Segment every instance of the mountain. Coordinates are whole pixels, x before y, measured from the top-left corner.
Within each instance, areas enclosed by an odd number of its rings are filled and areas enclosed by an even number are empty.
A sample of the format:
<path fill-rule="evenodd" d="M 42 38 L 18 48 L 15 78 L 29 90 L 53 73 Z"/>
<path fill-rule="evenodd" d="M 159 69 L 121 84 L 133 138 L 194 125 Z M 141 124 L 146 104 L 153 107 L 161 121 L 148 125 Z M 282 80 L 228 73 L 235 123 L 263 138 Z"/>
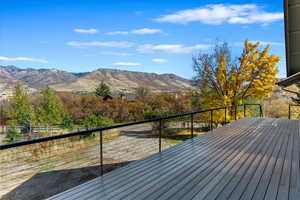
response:
<path fill-rule="evenodd" d="M 1 78 L 0 82 L 3 82 L 2 79 L 6 81 L 11 81 L 13 82 L 18 81 L 23 82 L 30 86 L 34 88 L 41 88 L 45 85 L 48 85 L 60 83 L 68 83 L 76 80 L 77 76 L 75 74 L 58 70 L 56 69 L 34 69 L 30 68 L 26 69 L 21 69 L 14 66 L 0 66 L 0 78 Z"/>
<path fill-rule="evenodd" d="M 163 92 L 183 90 L 188 90 L 192 89 L 191 81 L 173 74 L 162 74 L 138 72 L 129 71 L 112 69 L 99 69 L 91 72 L 79 73 L 74 73 L 53 69 L 35 69 L 29 68 L 25 69 L 21 69 L 14 66 L 0 66 L 0 88 L 6 88 L 2 85 L 14 85 L 17 83 L 23 84 L 32 91 L 38 91 L 46 85 L 48 85 L 52 88 L 58 91 L 81 92 L 92 92 L 97 86 L 102 81 L 109 85 L 115 92 L 133 92 L 141 85 L 149 87 L 152 91 L 159 92 Z"/>

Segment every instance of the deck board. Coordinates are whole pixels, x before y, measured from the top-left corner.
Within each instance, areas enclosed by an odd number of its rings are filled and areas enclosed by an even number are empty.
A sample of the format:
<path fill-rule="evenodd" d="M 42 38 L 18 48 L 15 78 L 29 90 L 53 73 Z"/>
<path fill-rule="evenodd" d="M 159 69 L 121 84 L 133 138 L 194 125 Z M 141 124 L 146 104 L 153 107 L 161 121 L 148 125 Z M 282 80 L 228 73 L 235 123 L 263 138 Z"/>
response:
<path fill-rule="evenodd" d="M 295 120 L 260 118 L 245 118 L 189 140 L 142 160 L 134 162 L 116 170 L 59 194 L 49 198 L 49 200 L 98 199 L 108 200 L 143 199 L 155 200 L 180 199 L 230 200 L 247 199 L 255 200 L 266 199 L 289 199 L 293 200 L 299 199 L 300 189 L 300 122 Z"/>

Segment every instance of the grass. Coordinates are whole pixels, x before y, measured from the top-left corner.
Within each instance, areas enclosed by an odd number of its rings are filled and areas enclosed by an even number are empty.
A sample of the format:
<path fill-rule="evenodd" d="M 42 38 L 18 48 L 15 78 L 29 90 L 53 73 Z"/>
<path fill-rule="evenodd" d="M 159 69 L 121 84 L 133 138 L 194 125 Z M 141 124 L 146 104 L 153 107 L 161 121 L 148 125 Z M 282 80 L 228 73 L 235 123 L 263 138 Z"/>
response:
<path fill-rule="evenodd" d="M 170 128 L 165 130 L 167 134 L 163 135 L 163 137 L 166 141 L 167 143 L 171 145 L 175 145 L 184 142 L 186 140 L 191 139 L 191 134 L 190 129 L 182 129 L 174 128 Z M 194 136 L 198 136 L 203 134 L 206 132 L 194 130 Z"/>

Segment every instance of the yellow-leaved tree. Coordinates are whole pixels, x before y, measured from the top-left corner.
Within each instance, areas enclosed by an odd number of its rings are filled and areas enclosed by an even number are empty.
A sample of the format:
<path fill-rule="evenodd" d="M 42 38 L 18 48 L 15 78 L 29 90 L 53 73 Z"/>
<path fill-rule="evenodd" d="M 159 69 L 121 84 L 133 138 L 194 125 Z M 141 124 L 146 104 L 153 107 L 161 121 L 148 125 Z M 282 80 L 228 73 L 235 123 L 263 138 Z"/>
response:
<path fill-rule="evenodd" d="M 276 88 L 275 84 L 277 80 L 276 75 L 278 72 L 277 65 L 280 60 L 280 56 L 270 55 L 270 46 L 268 45 L 262 49 L 259 42 L 255 43 L 252 43 L 246 40 L 244 43 L 244 48 L 240 57 L 236 59 L 232 59 L 231 54 L 231 50 L 226 42 L 216 45 L 212 54 L 202 53 L 195 57 L 193 57 L 193 67 L 196 74 L 194 78 L 195 82 L 201 90 L 201 109 L 213 108 L 218 107 L 227 106 L 229 107 L 235 105 L 242 104 L 244 99 L 248 97 L 263 98 L 270 97 L 272 91 Z M 220 110 L 217 118 L 224 119 L 224 110 L 222 115 Z"/>

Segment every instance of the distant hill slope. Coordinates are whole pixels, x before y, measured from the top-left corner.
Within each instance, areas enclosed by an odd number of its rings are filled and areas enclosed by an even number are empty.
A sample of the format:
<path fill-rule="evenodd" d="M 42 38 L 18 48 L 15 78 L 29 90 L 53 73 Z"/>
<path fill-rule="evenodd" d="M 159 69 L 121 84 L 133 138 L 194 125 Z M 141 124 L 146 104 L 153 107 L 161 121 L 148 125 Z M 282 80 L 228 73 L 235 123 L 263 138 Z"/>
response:
<path fill-rule="evenodd" d="M 115 91 L 132 92 L 141 85 L 148 86 L 152 91 L 162 92 L 184 90 L 192 89 L 191 81 L 188 80 L 173 74 L 161 74 L 138 72 L 120 70 L 110 69 L 99 69 L 93 72 L 79 73 L 75 73 L 67 72 L 55 69 L 21 69 L 14 66 L 0 66 L 0 84 L 14 84 L 18 82 L 27 86 L 37 91 L 47 85 L 58 91 L 68 91 L 73 92 L 84 91 L 89 92 L 93 91 L 98 84 L 103 81 L 111 87 Z"/>

